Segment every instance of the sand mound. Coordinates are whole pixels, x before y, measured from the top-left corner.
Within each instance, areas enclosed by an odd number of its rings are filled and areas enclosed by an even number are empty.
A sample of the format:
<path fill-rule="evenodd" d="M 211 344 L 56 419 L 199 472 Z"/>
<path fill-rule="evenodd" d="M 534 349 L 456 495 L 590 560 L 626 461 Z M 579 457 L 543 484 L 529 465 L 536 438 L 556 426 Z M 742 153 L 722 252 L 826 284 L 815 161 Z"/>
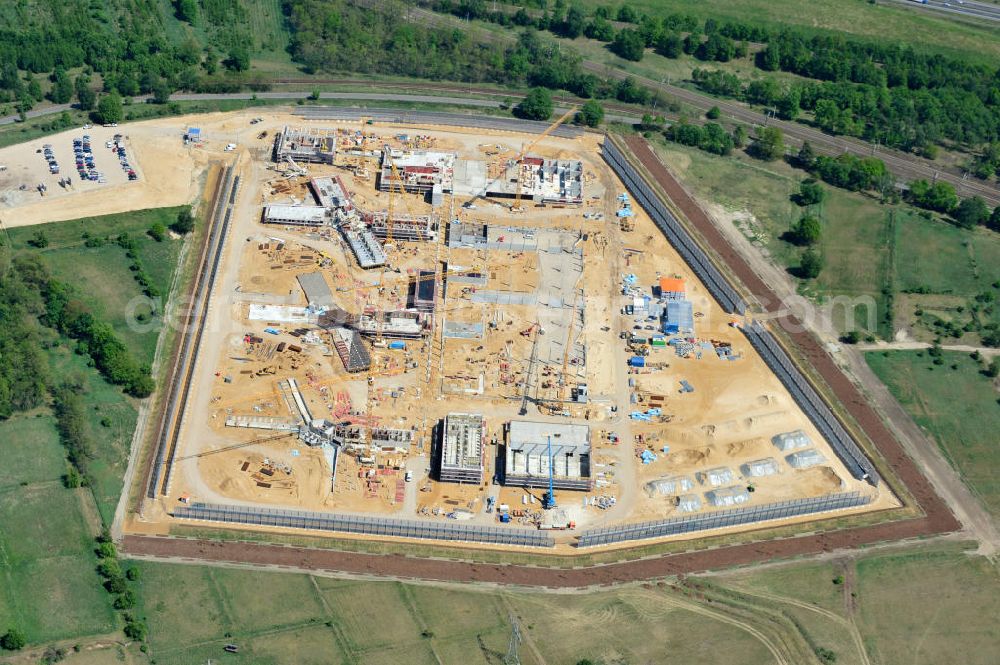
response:
<path fill-rule="evenodd" d="M 726 446 L 726 454 L 732 457 L 738 457 L 750 455 L 760 452 L 763 447 L 766 447 L 767 442 L 760 438 L 755 438 L 731 443 Z"/>
<path fill-rule="evenodd" d="M 669 454 L 666 459 L 670 464 L 699 464 L 707 461 L 712 457 L 713 451 L 711 447 L 687 450 Z"/>
<path fill-rule="evenodd" d="M 843 489 L 843 482 L 834 469 L 828 466 L 818 466 L 802 471 L 803 475 L 806 475 L 811 486 L 823 491 L 837 491 Z"/>

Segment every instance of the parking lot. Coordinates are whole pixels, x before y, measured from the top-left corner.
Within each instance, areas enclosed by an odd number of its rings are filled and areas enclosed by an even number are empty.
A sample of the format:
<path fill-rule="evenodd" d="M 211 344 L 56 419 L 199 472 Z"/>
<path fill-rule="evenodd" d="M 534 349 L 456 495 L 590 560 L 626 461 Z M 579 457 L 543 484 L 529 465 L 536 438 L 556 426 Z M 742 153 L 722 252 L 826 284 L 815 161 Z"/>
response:
<path fill-rule="evenodd" d="M 80 128 L 15 146 L 0 151 L 0 208 L 17 206 L 36 201 L 43 197 L 54 197 L 71 193 L 89 191 L 129 182 L 129 172 L 124 167 L 123 158 L 137 181 L 143 177 L 135 159 L 131 143 L 123 128 L 94 126 L 86 129 Z"/>

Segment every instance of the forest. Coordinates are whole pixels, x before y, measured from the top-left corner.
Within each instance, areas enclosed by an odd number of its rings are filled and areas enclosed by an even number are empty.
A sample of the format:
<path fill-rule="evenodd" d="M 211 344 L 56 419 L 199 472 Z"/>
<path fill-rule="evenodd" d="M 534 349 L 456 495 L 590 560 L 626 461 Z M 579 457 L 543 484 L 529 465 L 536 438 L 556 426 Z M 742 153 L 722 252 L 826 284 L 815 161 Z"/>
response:
<path fill-rule="evenodd" d="M 750 59 L 760 72 L 786 72 L 808 80 L 789 83 L 767 75 L 748 81 L 728 72 L 706 68 L 695 71 L 694 84 L 710 94 L 734 98 L 773 109 L 782 118 L 794 121 L 803 111 L 813 114 L 813 124 L 832 134 L 848 135 L 933 157 L 937 145 L 954 145 L 971 151 L 996 152 L 990 145 L 1000 140 L 1000 64 L 988 67 L 886 41 L 873 41 L 831 33 L 807 33 L 795 28 L 772 29 L 752 22 L 701 20 L 685 14 L 671 14 L 661 19 L 639 14 L 626 5 L 597 7 L 590 15 L 579 5 L 556 0 L 543 12 L 520 8 L 515 14 L 484 0 L 420 0 L 437 11 L 512 26 L 532 27 L 572 39 L 582 35 L 608 43 L 611 51 L 628 60 L 639 61 L 649 48 L 670 59 L 686 54 L 706 63 Z M 978 160 L 977 176 L 989 178 L 1000 164 Z M 545 3 L 525 3 L 545 7 Z"/>
<path fill-rule="evenodd" d="M 541 36 L 542 30 L 567 39 L 585 36 L 604 42 L 623 59 L 640 60 L 651 49 L 670 59 L 687 55 L 705 64 L 692 75 L 694 85 L 710 94 L 738 99 L 769 109 L 784 119 L 807 121 L 832 134 L 843 134 L 933 157 L 938 146 L 955 147 L 977 155 L 969 166 L 976 176 L 990 179 L 1000 168 L 1000 65 L 987 66 L 898 44 L 803 28 L 772 28 L 749 21 L 700 20 L 681 13 L 658 18 L 639 14 L 627 5 L 598 7 L 591 11 L 568 1 L 526 2 L 530 10 L 478 0 L 412 0 L 416 4 L 464 18 L 477 18 L 521 30 L 515 43 L 473 40 L 463 30 L 429 27 L 406 20 L 405 2 L 383 2 L 370 9 L 345 0 L 282 0 L 276 30 L 286 33 L 288 53 L 307 72 L 379 74 L 562 89 L 586 98 L 612 98 L 642 104 L 652 100 L 651 92 L 635 85 L 625 90 L 582 69 L 580 56 L 572 48 Z M 98 92 L 114 92 L 125 98 L 144 93 L 164 102 L 172 91 L 222 92 L 269 87 L 268 76 L 251 68 L 253 56 L 277 45 L 254 33 L 250 0 L 172 0 L 166 13 L 160 0 L 23 0 L 0 7 L 0 103 L 12 103 L 24 112 L 47 97 L 54 103 L 77 102 L 85 111 L 98 107 Z M 760 74 L 749 80 L 712 65 L 738 59 L 751 63 Z"/>

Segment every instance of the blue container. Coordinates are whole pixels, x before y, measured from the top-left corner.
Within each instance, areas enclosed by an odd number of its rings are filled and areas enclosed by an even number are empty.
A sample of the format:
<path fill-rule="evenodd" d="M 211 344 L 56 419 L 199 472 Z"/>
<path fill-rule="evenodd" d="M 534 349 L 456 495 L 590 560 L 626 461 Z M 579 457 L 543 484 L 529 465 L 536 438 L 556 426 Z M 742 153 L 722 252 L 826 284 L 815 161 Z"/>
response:
<path fill-rule="evenodd" d="M 406 343 L 402 341 L 391 341 L 388 346 L 389 349 L 398 350 L 406 350 Z"/>
<path fill-rule="evenodd" d="M 511 521 L 511 516 L 507 513 L 502 513 L 499 518 L 500 522 L 503 523 L 510 523 Z"/>
<path fill-rule="evenodd" d="M 645 367 L 645 358 L 642 356 L 632 356 L 629 361 L 629 365 L 633 367 Z"/>

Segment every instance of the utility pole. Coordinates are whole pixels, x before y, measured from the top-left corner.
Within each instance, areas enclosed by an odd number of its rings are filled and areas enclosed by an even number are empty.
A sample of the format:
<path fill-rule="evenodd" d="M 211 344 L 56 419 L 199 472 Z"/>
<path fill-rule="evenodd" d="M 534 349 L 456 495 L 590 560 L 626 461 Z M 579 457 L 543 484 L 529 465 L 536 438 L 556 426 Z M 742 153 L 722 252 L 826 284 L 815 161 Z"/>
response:
<path fill-rule="evenodd" d="M 502 665 L 521 665 L 518 651 L 521 640 L 521 635 L 518 620 L 512 613 L 510 618 L 512 630 L 509 642 L 507 654 L 503 657 Z"/>

